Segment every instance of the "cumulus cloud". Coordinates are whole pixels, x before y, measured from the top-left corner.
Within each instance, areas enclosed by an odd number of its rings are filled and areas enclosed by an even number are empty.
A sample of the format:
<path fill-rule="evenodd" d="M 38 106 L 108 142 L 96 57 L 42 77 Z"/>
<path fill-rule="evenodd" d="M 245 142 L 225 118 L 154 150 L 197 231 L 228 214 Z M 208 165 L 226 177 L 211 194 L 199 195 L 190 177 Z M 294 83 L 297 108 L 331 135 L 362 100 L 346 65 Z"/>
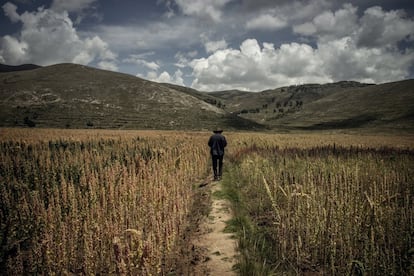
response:
<path fill-rule="evenodd" d="M 181 52 L 177 52 L 174 57 L 177 61 L 174 65 L 180 68 L 184 68 L 187 67 L 191 59 L 195 58 L 197 56 L 198 52 L 196 51 L 192 51 L 185 53 Z"/>
<path fill-rule="evenodd" d="M 286 18 L 301 19 L 307 19 L 317 14 L 321 11 L 332 5 L 333 1 L 331 0 L 311 0 L 313 1 L 305 0 L 265 0 L 242 0 L 242 8 L 248 13 L 260 11 L 268 11 L 277 8 L 275 9 L 279 10 L 281 15 L 285 15 Z"/>
<path fill-rule="evenodd" d="M 402 53 L 390 52 L 385 49 L 376 49 L 360 48 L 349 36 L 319 44 L 314 48 L 307 44 L 293 43 L 282 44 L 279 48 L 275 48 L 273 44 L 264 43 L 261 47 L 256 39 L 248 39 L 241 44 L 240 49 L 229 49 L 219 50 L 206 58 L 195 59 L 190 63 L 193 70 L 194 80 L 191 87 L 205 91 L 236 89 L 254 91 L 260 91 L 270 87 L 277 87 L 295 84 L 310 83 L 324 83 L 342 80 L 353 80 L 365 82 L 384 82 L 401 79 L 407 76 L 409 68 L 414 62 L 414 51 Z"/>
<path fill-rule="evenodd" d="M 220 49 L 224 49 L 227 48 L 227 43 L 223 38 L 222 40 L 216 41 L 207 41 L 204 46 L 207 53 L 211 53 L 216 51 Z"/>
<path fill-rule="evenodd" d="M 363 16 L 360 21 L 361 25 L 357 35 L 357 41 L 360 46 L 375 47 L 386 45 L 394 45 L 400 41 L 405 40 L 414 40 L 414 20 L 408 19 L 403 11 L 394 10 L 387 12 L 380 7 L 376 6 L 370 8 L 365 11 Z"/>
<path fill-rule="evenodd" d="M 260 43 L 255 39 L 248 39 L 242 42 L 239 49 L 229 48 L 216 50 L 206 57 L 192 60 L 190 65 L 194 79 L 192 86 L 197 89 L 206 91 L 236 89 L 258 91 L 273 87 L 304 83 L 323 83 L 344 80 L 379 83 L 404 79 L 410 75 L 410 69 L 414 63 L 414 50 L 411 45 L 414 37 L 414 20 L 408 18 L 400 11 L 385 11 L 379 7 L 368 8 L 359 18 L 357 8 L 349 3 L 334 11 L 322 11 L 311 19 L 293 27 L 295 33 L 312 38 L 315 44 L 311 45 L 304 43 L 285 43 L 277 47 L 270 43 Z"/>
<path fill-rule="evenodd" d="M 219 22 L 221 20 L 222 10 L 227 4 L 234 0 L 175 0 L 176 5 L 177 5 L 183 14 L 211 20 L 215 22 Z"/>
<path fill-rule="evenodd" d="M 20 16 L 17 12 L 17 6 L 9 2 L 7 2 L 7 3 L 2 6 L 4 7 L 2 7 L 5 14 L 11 21 L 11 22 L 15 23 L 19 21 L 20 21 Z"/>
<path fill-rule="evenodd" d="M 71 62 L 83 64 L 88 64 L 95 61 L 100 62 L 105 61 L 104 66 L 108 66 L 109 62 L 115 66 L 116 62 L 116 55 L 109 48 L 107 43 L 98 36 L 80 38 L 67 12 L 56 12 L 50 9 L 39 8 L 36 12 L 25 12 L 20 15 L 16 13 L 10 13 L 10 10 L 16 10 L 13 4 L 7 3 L 2 7 L 11 20 L 18 19 L 22 24 L 21 32 L 14 36 L 5 36 L 0 38 L 0 55 L 1 59 L 10 64 L 33 63 L 41 65 L 47 65 L 64 62 Z"/>
<path fill-rule="evenodd" d="M 277 30 L 283 28 L 287 26 L 287 22 L 283 19 L 273 15 L 267 14 L 263 14 L 258 17 L 254 18 L 250 20 L 246 23 L 246 28 L 250 30 Z"/>
<path fill-rule="evenodd" d="M 167 71 L 163 71 L 162 73 L 158 75 L 156 71 L 152 71 L 148 73 L 145 77 L 146 79 L 157 82 L 162 83 L 170 83 L 179 85 L 184 86 L 184 81 L 182 77 L 183 75 L 182 71 L 178 69 L 174 74 L 172 77 Z M 144 77 L 140 75 L 139 75 L 137 76 Z"/>
<path fill-rule="evenodd" d="M 281 14 L 285 14 L 287 18 L 291 19 L 293 23 L 293 21 L 302 21 L 306 20 L 311 19 L 320 13 L 320 12 L 330 8 L 334 2 L 331 0 L 314 0 L 312 1 L 302 0 L 300 1 L 290 1 L 285 5 L 280 8 Z"/>
<path fill-rule="evenodd" d="M 335 12 L 330 11 L 326 11 L 316 16 L 311 22 L 307 22 L 293 27 L 294 32 L 304 35 L 316 35 L 320 37 L 330 40 L 334 38 L 341 38 L 348 35 L 353 33 L 357 30 L 358 24 L 357 12 L 357 8 L 349 4 L 345 4 L 342 9 Z"/>
<path fill-rule="evenodd" d="M 150 53 L 149 54 L 139 55 L 137 55 L 133 54 L 128 57 L 129 58 L 123 59 L 123 62 L 128 63 L 130 63 L 145 67 L 146 68 L 151 70 L 152 71 L 157 71 L 160 67 L 158 63 L 153 61 L 148 61 L 143 58 L 149 55 L 153 55 Z"/>
<path fill-rule="evenodd" d="M 296 33 L 307 36 L 310 36 L 316 33 L 317 30 L 315 25 L 314 24 L 310 22 L 307 22 L 305 23 L 293 26 L 293 31 Z"/>
<path fill-rule="evenodd" d="M 245 13 L 246 13 L 247 21 L 243 24 L 247 30 L 275 31 L 287 27 L 292 24 L 297 25 L 314 18 L 315 16 L 319 14 L 321 10 L 325 10 L 333 5 L 331 2 L 326 0 L 318 0 L 308 1 L 304 0 L 288 1 L 251 0 L 245 0 L 242 5 L 246 8 Z"/>
<path fill-rule="evenodd" d="M 310 22 L 306 22 L 302 24 L 293 26 L 294 32 L 302 35 L 315 37 L 320 41 L 324 40 L 329 41 L 336 39 L 340 39 L 344 37 L 351 37 L 352 40 L 356 41 L 358 46 L 367 47 L 379 47 L 392 46 L 403 40 L 414 40 L 414 21 L 406 17 L 404 12 L 396 10 L 388 11 L 384 11 L 381 7 L 377 6 L 366 9 L 362 17 L 358 19 L 357 11 L 357 7 L 347 3 L 343 7 L 335 12 L 326 11 L 318 15 Z"/>
<path fill-rule="evenodd" d="M 9 20 L 22 26 L 20 32 L 0 37 L 0 62 L 18 64 L 30 62 L 45 65 L 62 62 L 72 62 L 97 65 L 101 68 L 113 70 L 122 65 L 117 62 L 117 56 L 110 49 L 115 49 L 123 58 L 122 62 L 130 69 L 132 63 L 150 80 L 183 84 L 183 73 L 191 70 L 194 88 L 204 90 L 240 89 L 257 91 L 269 88 L 301 83 L 316 82 L 320 83 L 342 80 L 354 80 L 372 82 L 384 82 L 406 78 L 413 67 L 414 20 L 401 11 L 389 11 L 377 6 L 362 10 L 355 4 L 342 5 L 343 1 L 319 0 L 280 0 L 157 0 L 157 4 L 166 6 L 166 13 L 155 20 L 142 21 L 125 25 L 110 25 L 102 24 L 79 31 L 73 18 L 99 5 L 96 0 L 77 0 L 71 1 L 53 0 L 50 9 L 41 8 L 31 12 L 20 12 L 16 5 L 8 3 L 2 6 L 4 13 Z M 164 64 L 174 64 L 179 70 L 168 71 Z M 280 44 L 291 39 L 296 42 Z M 246 33 L 253 38 L 246 40 Z M 259 29 L 260 36 L 253 35 Z M 82 29 L 86 24 L 77 26 Z"/>
<path fill-rule="evenodd" d="M 194 59 L 191 63 L 193 74 L 195 78 L 192 84 L 194 88 L 206 91 L 218 90 L 235 89 L 258 91 L 270 87 L 275 87 L 292 84 L 311 82 L 326 82 L 332 80 L 318 69 L 323 65 L 317 55 L 317 51 L 305 44 L 292 43 L 283 45 L 279 48 L 275 49 L 273 44 L 264 43 L 261 47 L 256 39 L 247 39 L 241 44 L 240 49 L 226 49 L 217 51 L 213 54 L 206 58 Z"/>
<path fill-rule="evenodd" d="M 118 71 L 119 68 L 118 67 L 116 63 L 112 61 L 107 61 L 103 60 L 105 61 L 101 61 L 97 64 L 98 66 L 98 68 L 111 71 Z"/>
<path fill-rule="evenodd" d="M 67 1 L 69 0 L 53 0 L 52 4 L 51 5 L 51 9 L 57 12 L 61 12 L 65 11 L 70 12 L 79 12 L 91 6 L 96 0 L 73 0 Z"/>
<path fill-rule="evenodd" d="M 382 48 L 375 48 L 359 47 L 351 37 L 345 37 L 333 41 L 322 43 L 318 45 L 318 55 L 324 63 L 323 67 L 326 73 L 331 75 L 334 80 L 354 80 L 363 82 L 380 83 L 404 79 L 408 76 L 410 67 L 414 62 L 414 49 L 402 53 L 398 51 L 389 51 L 386 47 Z"/>

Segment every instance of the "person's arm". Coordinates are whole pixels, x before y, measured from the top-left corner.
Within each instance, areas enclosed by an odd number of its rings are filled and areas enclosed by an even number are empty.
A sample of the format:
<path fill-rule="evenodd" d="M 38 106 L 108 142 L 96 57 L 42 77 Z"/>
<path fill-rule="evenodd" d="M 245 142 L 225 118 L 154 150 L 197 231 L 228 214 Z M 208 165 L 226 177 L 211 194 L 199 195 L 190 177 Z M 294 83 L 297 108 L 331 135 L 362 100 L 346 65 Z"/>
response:
<path fill-rule="evenodd" d="M 208 146 L 211 147 L 212 147 L 213 144 L 212 137 L 210 137 L 208 142 Z"/>
<path fill-rule="evenodd" d="M 227 146 L 227 142 L 225 137 L 223 135 L 223 147 L 226 147 Z"/>

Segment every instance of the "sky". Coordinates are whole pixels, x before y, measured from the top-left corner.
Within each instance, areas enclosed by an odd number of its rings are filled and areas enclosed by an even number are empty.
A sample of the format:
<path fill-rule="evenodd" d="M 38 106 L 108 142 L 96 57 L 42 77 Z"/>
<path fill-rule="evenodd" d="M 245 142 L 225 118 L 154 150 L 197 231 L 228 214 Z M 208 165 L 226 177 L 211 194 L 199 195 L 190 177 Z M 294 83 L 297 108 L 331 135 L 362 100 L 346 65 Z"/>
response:
<path fill-rule="evenodd" d="M 29 63 L 45 66 L 60 63 L 70 62 L 129 74 L 153 81 L 174 83 L 203 91 L 232 90 L 261 91 L 285 86 L 309 83 L 327 83 L 348 80 L 371 83 L 381 83 L 414 78 L 414 1 L 408 0 L 247 0 L 32 0 L 0 1 L 0 63 L 14 65 Z"/>

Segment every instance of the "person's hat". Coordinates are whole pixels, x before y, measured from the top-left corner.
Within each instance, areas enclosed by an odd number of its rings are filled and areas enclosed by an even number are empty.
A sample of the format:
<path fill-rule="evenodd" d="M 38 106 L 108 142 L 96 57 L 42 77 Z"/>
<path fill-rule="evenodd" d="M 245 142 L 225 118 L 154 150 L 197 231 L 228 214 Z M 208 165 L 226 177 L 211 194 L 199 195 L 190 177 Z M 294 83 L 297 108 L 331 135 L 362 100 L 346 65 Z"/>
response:
<path fill-rule="evenodd" d="M 220 128 L 215 128 L 213 131 L 213 133 L 221 133 L 224 131 Z"/>

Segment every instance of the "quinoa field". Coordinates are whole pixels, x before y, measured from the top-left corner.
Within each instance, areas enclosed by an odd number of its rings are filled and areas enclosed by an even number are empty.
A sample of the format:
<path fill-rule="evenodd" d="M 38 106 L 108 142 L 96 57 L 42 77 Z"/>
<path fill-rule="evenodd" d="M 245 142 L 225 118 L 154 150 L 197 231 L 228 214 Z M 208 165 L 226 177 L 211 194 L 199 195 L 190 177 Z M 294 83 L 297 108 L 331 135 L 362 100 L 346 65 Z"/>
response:
<path fill-rule="evenodd" d="M 86 130 L 28 129 L 5 129 L 0 129 L 0 271 L 8 275 L 109 275 L 176 275 L 176 261 L 180 256 L 180 245 L 190 220 L 191 209 L 197 204 L 195 194 L 199 188 L 198 183 L 211 174 L 207 132 Z M 224 132 L 229 143 L 225 158 L 223 181 L 224 192 L 218 195 L 229 199 L 233 203 L 234 216 L 228 223 L 227 230 L 235 233 L 239 255 L 235 271 L 242 275 L 407 275 L 414 272 L 414 136 L 329 134 L 281 134 Z"/>

